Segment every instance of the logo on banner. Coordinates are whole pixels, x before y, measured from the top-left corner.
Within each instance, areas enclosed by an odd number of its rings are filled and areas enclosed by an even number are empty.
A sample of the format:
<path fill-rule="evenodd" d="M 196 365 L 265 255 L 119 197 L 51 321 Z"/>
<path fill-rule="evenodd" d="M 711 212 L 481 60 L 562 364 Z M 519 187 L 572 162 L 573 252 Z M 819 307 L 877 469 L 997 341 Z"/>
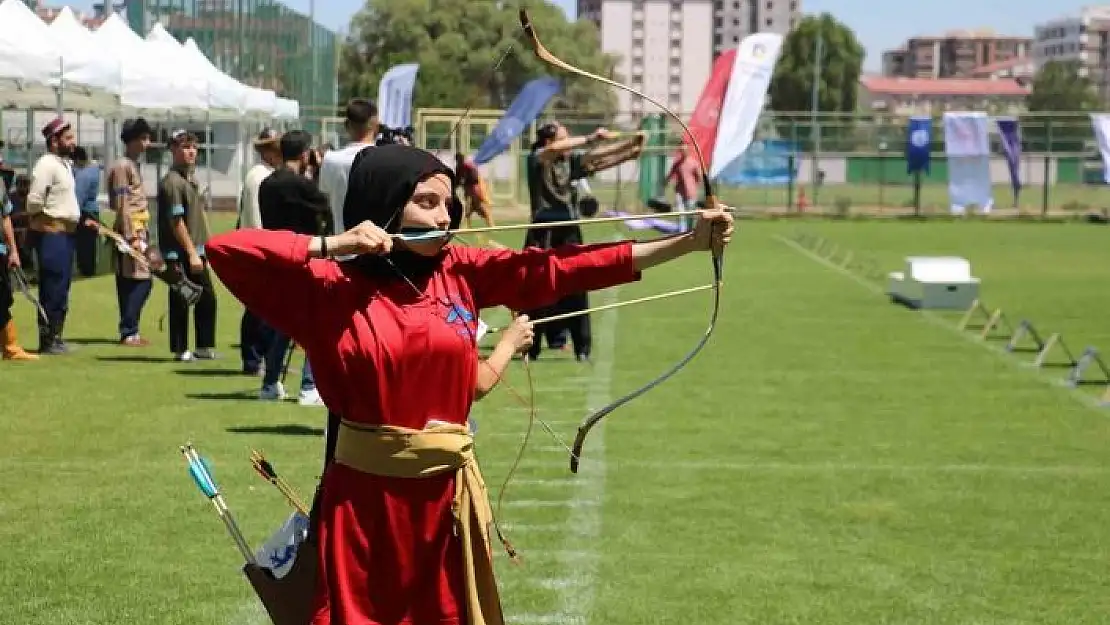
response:
<path fill-rule="evenodd" d="M 922 148 L 927 146 L 929 142 L 929 132 L 923 129 L 919 129 L 912 132 L 910 137 L 911 145 L 918 148 Z"/>
<path fill-rule="evenodd" d="M 514 117 L 504 119 L 502 124 L 493 132 L 494 136 L 498 141 L 506 143 L 510 141 L 523 130 L 524 126 L 523 122 Z"/>
<path fill-rule="evenodd" d="M 761 59 L 765 56 L 767 52 L 767 48 L 764 44 L 760 43 L 756 43 L 752 49 L 752 56 L 757 59 Z"/>

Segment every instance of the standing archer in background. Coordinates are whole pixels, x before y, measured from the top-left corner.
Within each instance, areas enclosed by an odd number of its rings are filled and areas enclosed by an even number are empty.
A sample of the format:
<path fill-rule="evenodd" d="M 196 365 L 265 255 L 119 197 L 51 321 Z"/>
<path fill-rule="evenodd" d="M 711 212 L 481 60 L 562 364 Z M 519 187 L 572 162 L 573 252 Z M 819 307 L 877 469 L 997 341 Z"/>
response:
<path fill-rule="evenodd" d="M 601 142 L 618 138 L 618 134 L 601 128 L 587 136 L 571 137 L 565 127 L 557 122 L 549 122 L 537 130 L 537 138 L 527 159 L 527 171 L 532 219 L 533 223 L 557 222 L 580 219 L 578 191 L 574 182 L 638 157 L 643 147 L 646 135 L 638 132 L 634 137 L 602 147 Z M 532 228 L 526 234 L 524 246 L 548 249 L 570 244 L 581 244 L 584 239 L 579 225 Z M 569 330 L 577 361 L 588 361 L 592 346 L 590 319 L 586 313 L 561 322 Z M 531 319 L 538 319 L 554 315 L 586 310 L 589 306 L 587 293 L 582 292 L 567 295 L 550 307 L 525 312 Z M 542 350 L 542 341 L 534 341 L 528 355 L 534 361 Z M 548 328 L 543 333 L 555 336 L 558 332 Z"/>
<path fill-rule="evenodd" d="M 679 149 L 678 155 L 673 164 L 664 183 L 674 182 L 675 186 L 676 201 L 674 207 L 674 211 L 691 211 L 697 209 L 697 199 L 702 176 L 700 165 L 696 159 L 691 155 L 689 145 L 684 143 Z M 693 217 L 683 217 L 680 222 L 686 230 L 693 222 Z"/>
<path fill-rule="evenodd" d="M 455 156 L 456 183 L 463 193 L 465 228 L 472 227 L 471 216 L 476 212 L 480 214 L 488 226 L 495 226 L 491 210 L 491 200 L 488 186 L 476 164 L 459 151 Z"/>
<path fill-rule="evenodd" d="M 27 353 L 19 344 L 15 323 L 11 314 L 11 309 L 14 302 L 10 272 L 20 270 L 21 264 L 18 248 L 11 220 L 13 205 L 9 199 L 4 182 L 0 178 L 0 338 L 3 360 L 32 361 L 39 359 L 37 355 Z"/>
<path fill-rule="evenodd" d="M 141 254 L 147 254 L 150 244 L 150 214 L 147 195 L 141 173 L 140 159 L 150 144 L 152 129 L 142 117 L 122 123 L 120 138 L 124 145 L 124 154 L 109 170 L 107 180 L 111 207 L 115 214 L 115 229 L 131 247 Z M 141 312 L 149 298 L 152 288 L 152 277 L 148 267 L 141 266 L 129 255 L 118 250 L 116 258 L 116 287 L 120 318 L 119 327 L 120 345 L 145 348 L 149 343 L 140 333 Z"/>
<path fill-rule="evenodd" d="M 171 290 L 169 294 L 169 332 L 170 348 L 178 361 L 189 362 L 198 359 L 214 360 L 217 356 L 214 350 L 216 336 L 217 302 L 206 257 L 205 245 L 210 237 L 204 202 L 195 179 L 195 166 L 198 150 L 197 137 L 185 130 L 177 130 L 171 136 L 169 145 L 173 160 L 172 168 L 163 178 L 158 189 L 158 241 L 170 269 L 200 286 L 202 292 L 193 309 L 196 349 L 192 352 L 188 348 L 190 310 L 188 301 L 181 295 Z"/>

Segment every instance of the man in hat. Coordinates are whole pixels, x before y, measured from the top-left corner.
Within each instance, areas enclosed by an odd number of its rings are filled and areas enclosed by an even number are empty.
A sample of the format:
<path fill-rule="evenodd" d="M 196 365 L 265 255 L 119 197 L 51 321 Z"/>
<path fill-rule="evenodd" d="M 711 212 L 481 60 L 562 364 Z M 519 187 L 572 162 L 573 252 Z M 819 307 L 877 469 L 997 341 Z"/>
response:
<path fill-rule="evenodd" d="M 198 146 L 197 137 L 183 129 L 172 132 L 169 145 L 172 156 L 172 167 L 159 183 L 157 198 L 158 204 L 158 240 L 165 260 L 170 270 L 186 276 L 203 290 L 193 310 L 196 351 L 188 350 L 189 303 L 180 295 L 172 290 L 169 295 L 169 329 L 170 349 L 179 362 L 216 358 L 215 350 L 217 303 L 203 247 L 210 234 L 203 200 L 194 175 Z"/>
<path fill-rule="evenodd" d="M 238 228 L 263 228 L 258 196 L 261 184 L 282 162 L 279 144 L 281 135 L 272 128 L 265 128 L 252 143 L 259 156 L 260 162 L 252 167 L 245 176 L 239 207 Z M 269 344 L 267 332 L 260 319 L 244 307 L 240 328 L 240 347 L 243 373 L 250 375 L 256 375 L 260 372 Z"/>
<path fill-rule="evenodd" d="M 146 255 L 150 245 L 150 215 L 147 196 L 142 177 L 140 159 L 150 144 L 153 131 L 147 121 L 141 117 L 124 121 L 119 138 L 124 145 L 124 155 L 109 168 L 107 179 L 111 207 L 115 214 L 114 228 L 138 253 Z M 115 280 L 120 317 L 119 326 L 120 345 L 132 347 L 144 347 L 150 344 L 140 333 L 140 316 L 152 290 L 152 277 L 148 268 L 139 265 L 130 255 L 117 251 Z"/>
<path fill-rule="evenodd" d="M 375 145 L 379 127 L 378 109 L 370 100 L 356 98 L 349 102 L 346 108 L 344 126 L 350 142 L 341 149 L 328 151 L 323 158 L 319 175 L 319 187 L 329 198 L 332 216 L 333 233 L 337 235 L 344 231 L 344 204 L 350 171 L 355 158 L 362 150 Z"/>
<path fill-rule="evenodd" d="M 76 193 L 76 183 L 70 161 L 76 144 L 75 135 L 69 123 L 59 116 L 47 124 L 41 131 L 45 139 L 47 152 L 35 162 L 31 175 L 31 185 L 27 199 L 27 211 L 29 215 L 29 228 L 33 234 L 39 262 L 39 299 L 47 319 L 39 318 L 39 353 L 51 355 L 67 354 L 72 348 L 62 340 L 67 313 L 75 250 L 75 236 L 81 216 Z"/>

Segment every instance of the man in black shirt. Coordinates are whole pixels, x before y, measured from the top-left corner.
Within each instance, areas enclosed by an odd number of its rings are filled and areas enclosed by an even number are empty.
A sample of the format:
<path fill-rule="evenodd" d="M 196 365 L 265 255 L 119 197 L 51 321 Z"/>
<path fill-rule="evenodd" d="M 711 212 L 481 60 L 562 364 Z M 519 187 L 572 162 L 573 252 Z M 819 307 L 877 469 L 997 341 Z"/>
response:
<path fill-rule="evenodd" d="M 263 228 L 273 230 L 287 230 L 302 234 L 316 235 L 326 232 L 326 221 L 331 212 L 327 196 L 319 190 L 314 182 L 305 176 L 311 157 L 311 136 L 304 131 L 294 130 L 284 134 L 279 142 L 283 164 L 262 181 L 258 193 L 260 213 Z M 280 380 L 285 358 L 291 339 L 272 328 L 266 328 L 272 335 L 266 357 L 265 372 L 259 398 L 265 400 L 283 400 L 286 393 Z M 302 371 L 300 398 L 301 405 L 319 406 L 323 404 L 316 388 L 307 356 Z"/>

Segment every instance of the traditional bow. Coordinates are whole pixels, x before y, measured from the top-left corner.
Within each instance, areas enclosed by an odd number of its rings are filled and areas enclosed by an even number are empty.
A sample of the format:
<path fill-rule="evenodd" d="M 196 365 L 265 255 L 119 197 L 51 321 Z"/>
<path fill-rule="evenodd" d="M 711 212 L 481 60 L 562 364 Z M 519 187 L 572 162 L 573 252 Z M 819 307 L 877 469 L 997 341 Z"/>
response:
<path fill-rule="evenodd" d="M 714 302 L 709 324 L 704 334 L 692 350 L 678 362 L 660 376 L 634 391 L 625 395 L 588 416 L 578 428 L 570 460 L 571 471 L 577 473 L 583 447 L 589 431 L 604 418 L 615 410 L 649 391 L 671 377 L 689 363 L 706 345 L 715 327 L 719 311 L 723 250 L 714 248 L 712 257 Z M 701 149 L 685 122 L 674 112 L 656 100 L 628 86 L 572 66 L 551 54 L 540 41 L 525 9 L 520 9 L 519 15 L 521 26 L 531 43 L 537 57 L 542 61 L 557 68 L 621 89 L 649 101 L 678 122 L 694 149 L 702 172 L 706 207 L 717 208 L 718 204 L 708 173 L 708 168 Z"/>

